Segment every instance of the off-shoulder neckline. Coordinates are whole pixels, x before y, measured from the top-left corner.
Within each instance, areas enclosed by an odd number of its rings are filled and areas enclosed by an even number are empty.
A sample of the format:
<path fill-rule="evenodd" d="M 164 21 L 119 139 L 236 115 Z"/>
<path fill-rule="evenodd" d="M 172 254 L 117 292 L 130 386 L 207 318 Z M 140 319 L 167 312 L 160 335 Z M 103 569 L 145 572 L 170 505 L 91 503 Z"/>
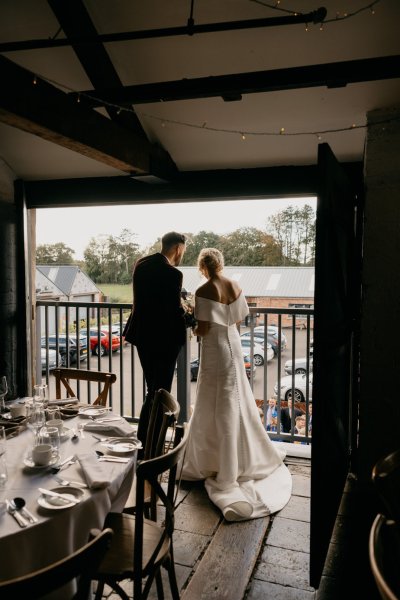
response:
<path fill-rule="evenodd" d="M 232 306 L 242 295 L 242 291 L 241 291 L 235 300 L 228 304 L 215 300 L 208 298 L 200 296 L 196 296 L 196 298 L 200 298 L 204 300 L 208 300 L 224 306 Z"/>

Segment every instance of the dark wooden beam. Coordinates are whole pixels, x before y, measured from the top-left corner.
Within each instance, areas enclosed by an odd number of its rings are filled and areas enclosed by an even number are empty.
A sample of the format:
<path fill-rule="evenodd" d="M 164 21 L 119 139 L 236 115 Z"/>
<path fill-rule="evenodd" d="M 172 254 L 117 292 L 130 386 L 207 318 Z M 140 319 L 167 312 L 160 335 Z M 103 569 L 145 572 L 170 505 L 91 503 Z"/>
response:
<path fill-rule="evenodd" d="M 149 142 L 122 128 L 94 110 L 86 107 L 55 87 L 39 78 L 34 79 L 32 73 L 0 55 L 0 79 L 3 83 L 0 98 L 0 121 L 33 134 L 115 168 L 130 173 L 151 173 L 152 148 Z"/>
<path fill-rule="evenodd" d="M 231 200 L 316 195 L 318 188 L 318 171 L 316 165 L 247 169 L 185 172 L 178 174 L 173 183 L 148 184 L 129 177 L 92 178 L 45 181 L 25 182 L 27 206 L 31 208 L 65 207 L 134 204 L 198 202 L 217 200 Z M 356 189 L 361 185 L 363 173 L 362 162 L 343 164 Z"/>
<path fill-rule="evenodd" d="M 96 100 L 85 98 L 91 106 L 100 106 L 108 102 L 123 106 L 151 103 L 212 97 L 220 97 L 230 100 L 234 98 L 240 99 L 242 94 L 246 94 L 306 88 L 322 86 L 333 87 L 343 87 L 347 84 L 395 78 L 400 78 L 400 56 L 387 56 L 377 58 L 365 59 L 272 70 L 197 78 L 128 86 L 123 88 L 96 90 Z M 80 94 L 94 95 L 93 90 L 84 90 Z"/>
<path fill-rule="evenodd" d="M 187 25 L 165 28 L 91 35 L 81 35 L 74 40 L 61 38 L 55 39 L 38 39 L 0 43 L 0 52 L 7 52 L 32 49 L 60 47 L 70 46 L 74 43 L 89 45 L 99 43 L 106 43 L 133 40 L 181 36 L 192 36 L 196 34 L 258 28 L 306 23 L 320 23 L 324 21 L 327 11 L 323 6 L 307 14 L 302 13 L 276 17 L 204 24 L 195 24 L 192 18 L 188 19 Z"/>
<path fill-rule="evenodd" d="M 117 73 L 103 44 L 97 41 L 90 45 L 77 43 L 73 40 L 86 37 L 96 39 L 98 34 L 82 0 L 47 0 L 65 34 L 71 41 L 72 47 L 95 90 L 101 87 L 123 88 L 123 85 Z M 111 119 L 125 128 L 135 132 L 141 138 L 148 139 L 137 116 L 133 112 L 121 111 L 113 107 L 106 107 L 107 112 Z"/>

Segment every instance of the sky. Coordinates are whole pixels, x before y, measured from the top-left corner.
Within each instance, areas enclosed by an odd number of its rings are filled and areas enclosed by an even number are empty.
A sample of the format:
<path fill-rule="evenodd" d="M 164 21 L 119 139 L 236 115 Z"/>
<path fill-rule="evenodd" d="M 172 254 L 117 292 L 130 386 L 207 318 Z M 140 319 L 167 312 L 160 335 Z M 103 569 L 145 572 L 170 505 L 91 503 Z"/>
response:
<path fill-rule="evenodd" d="M 82 261 L 84 250 L 92 239 L 102 234 L 118 236 L 125 227 L 137 235 L 134 240 L 143 249 L 149 246 L 165 233 L 172 230 L 195 234 L 203 230 L 221 234 L 226 234 L 243 227 L 255 227 L 259 229 L 265 229 L 268 217 L 290 206 L 301 207 L 307 204 L 316 208 L 316 198 L 290 198 L 190 203 L 146 205 L 91 207 L 50 209 L 37 209 L 36 214 L 36 245 L 62 242 L 75 251 L 74 259 Z"/>

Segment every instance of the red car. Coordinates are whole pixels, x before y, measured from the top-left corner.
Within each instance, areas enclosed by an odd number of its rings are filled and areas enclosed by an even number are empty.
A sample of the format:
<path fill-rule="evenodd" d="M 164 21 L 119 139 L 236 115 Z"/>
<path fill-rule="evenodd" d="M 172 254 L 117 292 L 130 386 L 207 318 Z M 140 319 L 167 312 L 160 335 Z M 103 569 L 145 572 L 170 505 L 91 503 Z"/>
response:
<path fill-rule="evenodd" d="M 89 335 L 90 349 L 93 354 L 102 356 L 105 354 L 109 354 L 110 350 L 110 343 L 109 332 L 107 331 L 100 330 L 100 345 L 99 342 L 99 333 L 97 329 L 89 329 Z M 116 352 L 120 347 L 120 337 L 113 335 L 111 337 L 111 348 L 112 352 Z"/>

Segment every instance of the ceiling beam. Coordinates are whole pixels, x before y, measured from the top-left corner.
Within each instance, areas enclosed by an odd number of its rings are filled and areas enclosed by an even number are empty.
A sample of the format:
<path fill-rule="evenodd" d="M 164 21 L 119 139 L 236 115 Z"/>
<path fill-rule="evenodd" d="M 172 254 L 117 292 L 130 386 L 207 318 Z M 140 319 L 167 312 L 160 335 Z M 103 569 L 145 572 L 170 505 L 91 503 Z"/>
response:
<path fill-rule="evenodd" d="M 74 43 L 90 45 L 91 44 L 117 42 L 130 40 L 149 39 L 184 35 L 191 36 L 196 34 L 269 27 L 273 26 L 292 25 L 306 23 L 320 23 L 324 21 L 327 11 L 323 6 L 316 10 L 305 14 L 294 14 L 287 16 L 214 23 L 195 25 L 193 17 L 188 19 L 187 25 L 174 27 L 105 34 L 87 35 L 79 35 L 74 41 L 68 38 L 54 39 L 38 39 L 0 43 L 0 52 L 7 52 L 34 49 L 70 46 Z"/>
<path fill-rule="evenodd" d="M 100 87 L 123 88 L 122 83 L 103 44 L 97 41 L 90 45 L 77 43 L 73 40 L 86 37 L 96 39 L 97 32 L 86 8 L 81 0 L 47 0 L 67 38 L 71 40 L 73 49 L 95 90 Z M 106 111 L 112 120 L 126 128 L 133 131 L 143 138 L 148 139 L 137 116 L 133 112 L 121 111 L 113 107 L 106 107 Z"/>
<path fill-rule="evenodd" d="M 0 56 L 0 79 L 3 83 L 0 99 L 0 121 L 9 125 L 15 127 L 125 172 L 132 173 L 151 173 L 158 174 L 153 167 L 157 165 L 164 177 L 162 158 L 156 147 L 152 147 L 149 142 L 140 138 L 134 133 L 122 128 L 94 110 L 90 109 L 75 101 L 71 97 L 40 78 L 35 78 L 31 72 L 21 67 L 4 57 Z M 169 165 L 165 168 L 168 172 Z"/>
<path fill-rule="evenodd" d="M 24 182 L 28 208 L 35 208 L 137 204 L 146 204 L 200 202 L 219 200 L 258 199 L 318 195 L 319 174 L 317 165 L 295 166 L 184 172 L 178 173 L 173 182 L 156 184 L 144 183 L 127 176 L 113 177 L 69 179 Z M 352 163 L 341 163 L 356 190 L 363 184 L 363 165 L 360 161 Z"/>
<path fill-rule="evenodd" d="M 395 78 L 400 78 L 400 56 L 387 56 L 382 57 L 313 65 L 272 70 L 197 78 L 128 86 L 107 90 L 87 90 L 79 92 L 91 106 L 102 106 L 108 102 L 122 106 L 213 97 L 221 97 L 227 100 L 240 99 L 242 94 L 246 94 L 326 86 L 329 88 L 346 86 L 347 84 Z M 89 97 L 96 95 L 94 100 Z"/>

